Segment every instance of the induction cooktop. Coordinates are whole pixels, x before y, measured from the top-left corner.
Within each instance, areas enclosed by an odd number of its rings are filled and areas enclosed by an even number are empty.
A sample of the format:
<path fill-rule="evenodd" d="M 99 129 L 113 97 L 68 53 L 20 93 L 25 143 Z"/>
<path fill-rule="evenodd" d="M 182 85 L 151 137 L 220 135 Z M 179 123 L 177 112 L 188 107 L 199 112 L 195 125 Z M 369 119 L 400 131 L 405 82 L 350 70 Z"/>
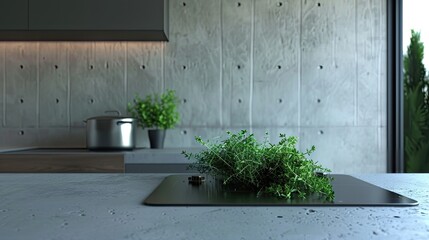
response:
<path fill-rule="evenodd" d="M 239 191 L 227 188 L 219 181 L 209 177 L 207 179 L 195 176 L 191 182 L 191 177 L 184 175 L 172 175 L 165 178 L 161 183 L 143 202 L 145 205 L 164 206 L 414 206 L 419 205 L 417 201 L 353 177 L 348 175 L 333 174 L 329 174 L 335 194 L 335 198 L 332 202 L 313 196 L 303 199 L 296 199 L 288 200 L 266 195 L 257 196 L 254 192 Z M 199 178 L 203 181 L 192 181 Z"/>

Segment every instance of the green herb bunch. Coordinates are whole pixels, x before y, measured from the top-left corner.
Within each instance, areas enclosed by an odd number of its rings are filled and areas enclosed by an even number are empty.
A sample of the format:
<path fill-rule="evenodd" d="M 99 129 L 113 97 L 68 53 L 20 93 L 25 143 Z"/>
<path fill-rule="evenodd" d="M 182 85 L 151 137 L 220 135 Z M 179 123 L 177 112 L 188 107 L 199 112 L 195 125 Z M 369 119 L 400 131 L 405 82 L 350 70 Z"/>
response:
<path fill-rule="evenodd" d="M 178 102 L 178 100 L 173 90 L 166 90 L 168 91 L 160 95 L 156 94 L 146 96 L 146 98 L 142 99 L 138 96 L 136 96 L 133 102 L 135 104 L 128 103 L 128 112 L 130 112 L 133 117 L 137 119 L 138 125 L 141 127 L 166 129 L 174 127 L 179 120 L 179 114 L 176 107 Z"/>
<path fill-rule="evenodd" d="M 202 173 L 206 173 L 221 179 L 225 185 L 234 186 L 238 186 L 243 189 L 254 191 L 258 194 L 266 193 L 275 195 L 276 197 L 289 199 L 298 197 L 304 199 L 312 194 L 330 201 L 335 197 L 329 177 L 319 175 L 318 172 L 331 172 L 329 170 L 307 158 L 315 150 L 314 146 L 305 152 L 301 152 L 296 149 L 297 137 L 280 134 L 280 140 L 277 145 L 269 143 L 268 138 L 268 133 L 263 143 L 259 143 L 255 138 L 253 134 L 248 134 L 246 130 L 235 133 L 227 132 L 229 138 L 220 142 L 211 143 L 210 141 L 203 141 L 200 137 L 196 137 L 196 141 L 208 148 L 198 153 L 188 153 L 184 151 L 182 153 L 189 159 L 195 158 L 196 160 L 190 167 L 197 170 Z"/>

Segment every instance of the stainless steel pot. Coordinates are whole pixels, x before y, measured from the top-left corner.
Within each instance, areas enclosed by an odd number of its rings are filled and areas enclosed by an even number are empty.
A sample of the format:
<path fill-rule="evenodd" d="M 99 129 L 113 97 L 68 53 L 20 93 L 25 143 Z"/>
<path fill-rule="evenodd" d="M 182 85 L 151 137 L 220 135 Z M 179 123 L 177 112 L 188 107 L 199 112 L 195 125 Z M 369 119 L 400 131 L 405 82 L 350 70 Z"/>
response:
<path fill-rule="evenodd" d="M 88 118 L 85 122 L 86 122 L 86 138 L 87 148 L 91 150 L 132 150 L 135 146 L 135 133 L 136 119 L 129 117 L 121 116 L 119 112 L 115 111 L 119 116 L 100 116 Z"/>

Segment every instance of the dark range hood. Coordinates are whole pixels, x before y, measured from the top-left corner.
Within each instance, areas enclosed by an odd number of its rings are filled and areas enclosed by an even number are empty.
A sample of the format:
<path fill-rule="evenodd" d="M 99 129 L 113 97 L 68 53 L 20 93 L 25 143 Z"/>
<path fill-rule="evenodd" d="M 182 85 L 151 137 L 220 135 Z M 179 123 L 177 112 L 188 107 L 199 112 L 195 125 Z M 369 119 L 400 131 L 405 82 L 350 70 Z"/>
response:
<path fill-rule="evenodd" d="M 111 0 L 0 0 L 0 41 L 168 41 L 168 0 L 129 0 L 125 1 Z"/>

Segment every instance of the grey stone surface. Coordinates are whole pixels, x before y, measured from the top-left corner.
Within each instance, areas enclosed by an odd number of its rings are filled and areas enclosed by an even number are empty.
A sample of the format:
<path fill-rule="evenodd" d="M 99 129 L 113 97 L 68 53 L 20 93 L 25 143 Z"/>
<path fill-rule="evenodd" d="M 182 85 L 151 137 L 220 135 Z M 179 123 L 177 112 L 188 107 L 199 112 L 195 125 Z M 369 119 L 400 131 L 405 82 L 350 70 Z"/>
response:
<path fill-rule="evenodd" d="M 301 137 L 300 147 L 313 144 L 319 149 L 315 157 L 340 172 L 385 171 L 386 151 L 386 0 L 337 0 L 327 1 L 305 0 L 247 0 L 239 1 L 217 0 L 197 0 L 175 1 L 170 2 L 170 42 L 0 42 L 0 117 L 3 123 L 0 129 L 0 146 L 85 147 L 85 130 L 83 120 L 89 117 L 104 114 L 105 110 L 117 109 L 126 115 L 126 105 L 137 94 L 142 96 L 167 89 L 175 89 L 180 100 L 179 109 L 182 118 L 178 127 L 167 131 L 165 147 L 199 147 L 193 137 L 197 135 L 206 139 L 225 135 L 225 131 L 247 129 L 261 136 L 268 128 L 272 141 L 276 141 L 278 133 L 291 130 L 293 134 Z M 329 143 L 330 139 L 339 142 L 350 141 L 345 145 L 356 150 L 347 155 L 347 149 L 337 156 L 332 156 L 332 152 L 338 152 L 339 146 Z M 137 147 L 148 147 L 147 130 L 137 129 Z M 327 131 L 329 136 L 318 136 L 317 129 L 344 129 L 340 131 Z M 357 139 L 347 138 L 349 133 Z"/>
<path fill-rule="evenodd" d="M 429 203 L 427 185 L 429 174 L 377 174 L 357 175 L 358 178 L 418 200 L 420 206 L 410 207 L 217 207 L 154 207 L 142 205 L 143 201 L 166 175 L 161 174 L 0 174 L 0 230 L 2 238 L 11 240 L 84 239 L 262 239 L 427 239 L 429 235 Z"/>

